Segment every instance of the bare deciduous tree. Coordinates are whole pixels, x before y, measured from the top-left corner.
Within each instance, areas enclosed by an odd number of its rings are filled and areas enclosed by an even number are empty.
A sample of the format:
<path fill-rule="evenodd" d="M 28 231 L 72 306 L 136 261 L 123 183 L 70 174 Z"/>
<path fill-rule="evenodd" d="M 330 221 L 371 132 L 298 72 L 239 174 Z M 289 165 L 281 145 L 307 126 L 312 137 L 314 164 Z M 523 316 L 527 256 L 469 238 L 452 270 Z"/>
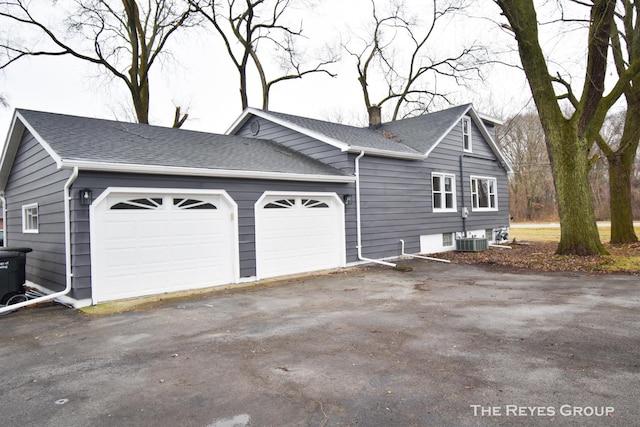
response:
<path fill-rule="evenodd" d="M 335 78 L 328 66 L 338 61 L 336 56 L 324 59 L 307 60 L 296 44 L 303 36 L 302 26 L 296 27 L 286 22 L 285 15 L 292 5 L 293 0 L 227 0 L 224 5 L 221 1 L 209 0 L 189 0 L 193 7 L 200 12 L 215 29 L 222 39 L 229 57 L 233 62 L 239 76 L 241 105 L 243 110 L 249 106 L 249 73 L 251 65 L 255 66 L 260 82 L 262 108 L 268 110 L 271 90 L 276 83 L 300 78 L 313 73 L 323 73 Z M 269 78 L 267 66 L 270 62 L 278 64 L 280 73 L 277 77 Z M 268 48 L 272 48 L 273 55 L 263 55 Z"/>
<path fill-rule="evenodd" d="M 592 165 L 590 150 L 599 133 L 607 113 L 623 93 L 629 82 L 640 73 L 640 60 L 634 60 L 621 74 L 610 91 L 605 93 L 605 78 L 607 74 L 608 57 L 616 0 L 597 0 L 582 3 L 590 8 L 586 45 L 587 59 L 582 90 L 579 97 L 572 91 L 570 84 L 559 76 L 550 75 L 549 65 L 539 39 L 537 12 L 533 0 L 495 0 L 509 22 L 504 26 L 515 35 L 522 64 L 530 86 L 543 128 L 552 166 L 561 226 L 561 238 L 556 253 L 583 255 L 607 253 L 600 240 L 595 220 L 592 192 L 589 187 L 589 171 Z M 569 99 L 574 107 L 573 112 L 566 118 L 560 104 L 560 99 Z M 564 92 L 556 93 L 557 83 Z"/>
<path fill-rule="evenodd" d="M 427 23 L 418 21 L 415 13 L 406 11 L 402 3 L 389 2 L 390 9 L 385 12 L 378 7 L 380 0 L 371 0 L 371 29 L 365 38 L 352 38 L 342 46 L 356 61 L 358 78 L 362 91 L 365 107 L 391 105 L 390 119 L 394 120 L 426 112 L 435 100 L 442 100 L 449 104 L 448 95 L 437 84 L 438 77 L 449 79 L 458 84 L 463 84 L 467 79 L 480 74 L 479 65 L 486 61 L 481 58 L 486 49 L 475 44 L 461 49 L 451 56 L 434 54 L 435 48 L 442 44 L 440 36 L 443 29 L 439 24 L 451 15 L 461 10 L 460 1 L 432 2 L 430 15 Z M 378 81 L 384 82 L 379 100 L 374 100 L 374 87 L 379 86 Z"/>
<path fill-rule="evenodd" d="M 635 233 L 633 222 L 632 193 L 632 178 L 634 163 L 640 139 L 640 75 L 636 75 L 629 81 L 624 90 L 624 97 L 627 105 L 625 117 L 619 138 L 611 137 L 598 137 L 596 141 L 600 149 L 606 158 L 609 169 L 609 186 L 611 229 L 611 243 L 618 243 L 638 242 L 638 238 Z M 623 75 L 631 63 L 640 59 L 640 24 L 638 20 L 640 16 L 640 4 L 630 0 L 619 0 L 619 6 L 612 24 L 611 46 L 616 70 L 619 76 Z"/>
<path fill-rule="evenodd" d="M 512 166 L 514 173 L 510 178 L 510 214 L 517 221 L 528 221 L 551 220 L 555 218 L 555 193 L 553 189 L 553 179 L 542 128 L 537 113 L 526 113 L 507 120 L 503 126 L 499 126 L 496 133 L 497 141 Z"/>
<path fill-rule="evenodd" d="M 28 0 L 8 0 L 0 2 L 0 16 L 34 35 L 32 42 L 28 44 L 10 35 L 0 42 L 4 55 L 0 60 L 0 70 L 27 56 L 70 56 L 102 67 L 108 74 L 125 83 L 129 92 L 138 122 L 149 123 L 150 84 L 149 77 L 151 69 L 165 49 L 168 40 L 177 30 L 195 24 L 188 2 L 181 0 L 151 0 L 144 2 L 133 0 L 81 0 L 53 1 L 50 8 L 68 6 L 72 11 L 64 22 L 49 23 L 45 11 L 37 14 Z M 180 126 L 186 117 L 178 112 L 173 126 Z"/>

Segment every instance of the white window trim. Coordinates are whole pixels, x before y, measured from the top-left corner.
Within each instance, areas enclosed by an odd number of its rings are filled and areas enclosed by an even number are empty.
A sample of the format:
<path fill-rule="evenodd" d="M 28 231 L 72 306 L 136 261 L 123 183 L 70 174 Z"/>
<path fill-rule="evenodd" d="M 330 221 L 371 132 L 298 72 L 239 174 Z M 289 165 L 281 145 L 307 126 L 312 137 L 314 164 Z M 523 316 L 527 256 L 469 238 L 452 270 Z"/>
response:
<path fill-rule="evenodd" d="M 453 233 L 443 233 L 442 236 L 442 247 L 445 248 L 450 248 L 455 246 L 455 239 L 453 235 Z M 450 240 L 450 243 L 449 244 L 445 244 L 445 238 L 448 240 Z"/>
<path fill-rule="evenodd" d="M 456 212 L 457 210 L 456 178 L 454 174 L 431 172 L 432 206 L 432 212 L 436 213 L 447 212 Z M 441 208 L 434 208 L 434 199 L 435 197 L 433 185 L 433 178 L 436 176 L 440 177 L 442 182 L 441 201 L 441 206 L 446 206 L 444 195 L 444 178 L 447 177 L 452 179 L 452 192 L 453 208 L 448 208 L 445 207 Z"/>
<path fill-rule="evenodd" d="M 38 203 L 31 203 L 33 204 L 23 205 L 22 208 L 22 232 L 25 233 L 35 234 L 39 233 L 39 226 L 40 224 Z M 27 211 L 34 209 L 35 207 L 36 228 L 27 228 Z"/>
<path fill-rule="evenodd" d="M 473 149 L 472 148 L 473 145 L 472 140 L 472 133 L 471 118 L 467 116 L 463 117 L 461 123 L 462 141 L 463 151 L 468 153 L 472 153 Z M 468 131 L 466 135 L 468 136 L 468 148 L 465 147 L 464 136 L 465 138 L 465 122 L 467 125 L 467 131 Z"/>
<path fill-rule="evenodd" d="M 498 195 L 497 178 L 493 177 L 470 175 L 470 187 L 471 201 L 472 211 L 480 212 L 487 211 L 498 211 Z M 476 207 L 474 201 L 473 184 L 473 180 L 489 180 L 494 182 L 494 193 L 495 207 Z"/>

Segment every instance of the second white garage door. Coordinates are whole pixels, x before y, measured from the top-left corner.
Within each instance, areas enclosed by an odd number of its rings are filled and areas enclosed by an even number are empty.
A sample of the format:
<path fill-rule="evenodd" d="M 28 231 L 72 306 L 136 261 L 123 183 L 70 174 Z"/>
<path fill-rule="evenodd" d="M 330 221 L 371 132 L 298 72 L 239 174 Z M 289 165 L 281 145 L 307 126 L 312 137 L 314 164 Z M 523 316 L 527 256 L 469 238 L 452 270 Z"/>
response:
<path fill-rule="evenodd" d="M 230 283 L 236 281 L 238 266 L 236 203 L 223 191 L 173 191 L 150 189 L 133 191 L 124 189 L 108 189 L 94 203 L 91 209 L 92 294 L 94 303 L 131 297 L 198 288 Z"/>
<path fill-rule="evenodd" d="M 264 278 L 340 267 L 345 265 L 345 241 L 344 206 L 337 194 L 327 193 L 302 194 L 298 193 L 265 193 L 255 205 L 256 235 L 256 262 L 258 278 Z"/>

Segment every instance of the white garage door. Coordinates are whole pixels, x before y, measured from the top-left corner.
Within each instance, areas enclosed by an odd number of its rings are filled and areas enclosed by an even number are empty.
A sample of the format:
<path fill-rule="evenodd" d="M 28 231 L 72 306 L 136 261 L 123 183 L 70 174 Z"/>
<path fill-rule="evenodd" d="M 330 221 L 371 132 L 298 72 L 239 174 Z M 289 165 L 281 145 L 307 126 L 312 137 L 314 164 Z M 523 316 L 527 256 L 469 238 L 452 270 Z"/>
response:
<path fill-rule="evenodd" d="M 135 193 L 108 189 L 94 204 L 91 209 L 92 294 L 94 303 L 117 299 L 231 283 L 236 280 L 238 263 L 236 205 L 225 192 L 188 192 L 168 193 L 155 190 L 140 191 Z"/>
<path fill-rule="evenodd" d="M 257 274 L 259 278 L 271 277 L 339 267 L 345 265 L 345 247 L 344 206 L 337 195 L 324 193 L 319 194 L 280 193 L 276 194 L 265 193 L 256 205 L 256 240 Z"/>

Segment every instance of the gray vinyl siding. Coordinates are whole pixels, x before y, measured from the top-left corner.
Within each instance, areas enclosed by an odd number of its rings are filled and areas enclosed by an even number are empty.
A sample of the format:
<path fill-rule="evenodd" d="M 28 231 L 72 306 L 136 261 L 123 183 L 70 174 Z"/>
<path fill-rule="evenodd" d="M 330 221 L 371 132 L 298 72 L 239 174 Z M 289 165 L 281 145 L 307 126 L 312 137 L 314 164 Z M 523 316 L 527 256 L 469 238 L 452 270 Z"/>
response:
<path fill-rule="evenodd" d="M 430 197 L 428 193 L 426 170 L 422 161 L 411 161 L 365 156 L 360 161 L 361 226 L 362 230 L 362 253 L 365 258 L 383 258 L 400 256 L 401 250 L 400 238 L 405 241 L 407 254 L 419 252 L 419 239 L 420 231 L 426 222 Z"/>
<path fill-rule="evenodd" d="M 240 277 L 252 277 L 256 275 L 255 233 L 255 204 L 265 191 L 328 192 L 334 192 L 341 196 L 345 194 L 355 194 L 354 184 L 342 184 L 236 179 L 152 175 L 123 174 L 96 172 L 81 172 L 74 184 L 73 199 L 73 219 L 72 226 L 74 241 L 73 267 L 74 271 L 74 286 L 85 299 L 90 297 L 91 278 L 90 274 L 91 264 L 90 248 L 89 211 L 88 206 L 80 206 L 77 200 L 79 189 L 88 188 L 92 190 L 94 201 L 107 187 L 157 188 L 180 189 L 206 189 L 225 190 L 234 200 L 238 206 Z M 355 205 L 345 206 L 346 247 L 347 262 L 357 261 L 356 236 Z"/>
<path fill-rule="evenodd" d="M 283 145 L 338 169 L 342 170 L 348 173 L 353 173 L 353 162 L 349 162 L 347 153 L 343 152 L 339 149 L 313 138 L 259 117 L 253 117 L 238 130 L 235 134 L 239 136 L 271 140 Z M 253 121 L 258 121 L 260 128 L 259 134 L 253 135 L 249 127 Z"/>
<path fill-rule="evenodd" d="M 63 193 L 64 185 L 72 172 L 58 169 L 54 161 L 45 150 L 29 132 L 25 131 L 16 155 L 5 190 L 7 209 L 7 222 L 5 226 L 5 237 L 9 247 L 28 247 L 34 250 L 27 255 L 26 268 L 26 279 L 56 292 L 64 289 L 66 279 L 65 270 L 65 234 Z M 22 206 L 34 203 L 38 204 L 39 233 L 22 233 Z"/>
<path fill-rule="evenodd" d="M 383 258 L 399 256 L 401 249 L 400 239 L 404 240 L 406 253 L 417 253 L 420 249 L 420 236 L 444 233 L 462 232 L 466 225 L 466 230 L 478 230 L 509 225 L 509 213 L 508 184 L 506 171 L 496 160 L 493 152 L 474 124 L 472 128 L 473 153 L 463 153 L 461 126 L 455 126 L 425 160 L 411 161 L 368 156 L 363 157 L 360 162 L 361 210 L 363 255 L 368 258 Z M 498 211 L 474 212 L 471 207 L 470 175 L 476 175 L 497 178 Z M 455 174 L 457 212 L 432 212 L 432 185 L 431 176 L 433 172 Z M 469 216 L 464 225 L 461 216 L 462 206 L 469 208 Z M 463 154 L 464 177 L 460 177 L 460 158 Z"/>

